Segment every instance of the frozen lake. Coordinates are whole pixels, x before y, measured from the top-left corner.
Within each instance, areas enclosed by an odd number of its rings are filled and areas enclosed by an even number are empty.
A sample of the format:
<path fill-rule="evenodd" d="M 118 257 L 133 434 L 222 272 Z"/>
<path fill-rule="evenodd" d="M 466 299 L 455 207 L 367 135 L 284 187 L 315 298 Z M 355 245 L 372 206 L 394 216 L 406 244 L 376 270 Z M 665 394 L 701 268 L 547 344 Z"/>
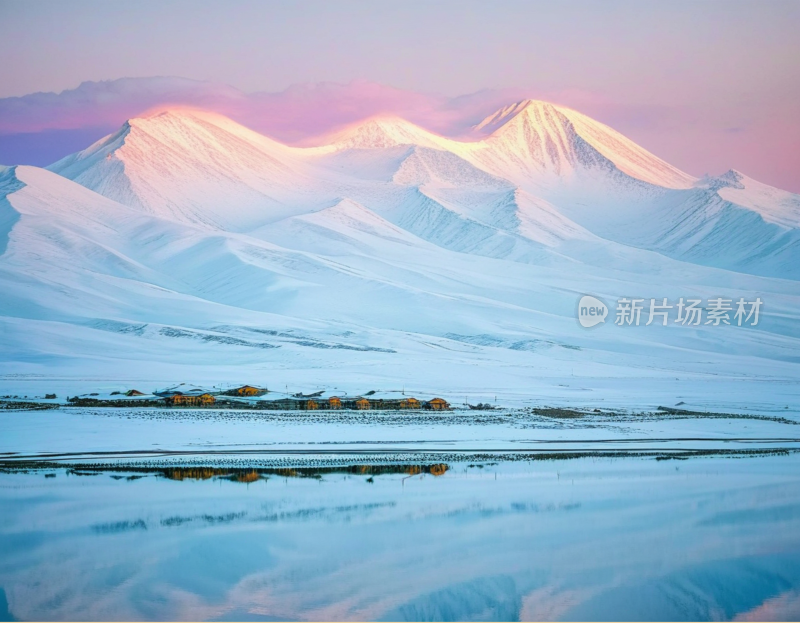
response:
<path fill-rule="evenodd" d="M 441 476 L 442 466 L 365 467 L 335 471 L 266 472 L 233 480 L 223 475 L 129 471 L 72 471 L 62 468 L 0 474 L 0 616 L 7 620 L 345 620 L 501 620 L 534 619 L 585 620 L 747 620 L 796 619 L 800 614 L 800 454 L 743 458 L 718 457 L 660 461 L 650 458 L 598 458 L 450 464 Z"/>
<path fill-rule="evenodd" d="M 247 462 L 274 455 L 342 454 L 443 453 L 445 457 L 467 452 L 498 452 L 502 453 L 596 451 L 744 450 L 800 448 L 800 416 L 793 410 L 695 416 L 629 412 L 601 413 L 588 412 L 580 417 L 548 417 L 522 409 L 475 412 L 465 411 L 433 412 L 287 412 L 200 409 L 70 408 L 36 411 L 0 410 L 0 457 L 41 458 L 76 461 L 155 456 L 245 457 Z"/>
<path fill-rule="evenodd" d="M 60 409 L 0 412 L 0 620 L 787 620 L 800 618 L 800 438 L 795 414 L 691 417 L 592 414 L 577 418 L 553 418 L 519 411 L 425 415 L 320 413 L 312 415 L 210 411 Z"/>

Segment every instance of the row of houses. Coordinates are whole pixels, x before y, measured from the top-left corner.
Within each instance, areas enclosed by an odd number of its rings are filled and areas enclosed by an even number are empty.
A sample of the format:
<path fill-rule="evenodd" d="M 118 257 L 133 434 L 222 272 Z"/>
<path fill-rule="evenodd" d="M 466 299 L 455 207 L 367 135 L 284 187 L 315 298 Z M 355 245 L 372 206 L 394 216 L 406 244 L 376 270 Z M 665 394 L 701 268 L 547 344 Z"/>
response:
<path fill-rule="evenodd" d="M 272 410 L 300 410 L 304 411 L 321 410 L 431 410 L 438 411 L 450 409 L 450 405 L 446 400 L 437 397 L 427 400 L 421 400 L 410 396 L 388 397 L 376 396 L 375 391 L 363 396 L 323 396 L 324 392 L 318 392 L 308 395 L 299 394 L 268 400 L 248 401 L 244 403 L 237 399 L 259 397 L 268 393 L 266 389 L 247 385 L 220 392 L 213 392 L 200 389 L 182 390 L 174 389 L 154 393 L 169 406 L 182 407 L 236 407 L 247 406 L 253 408 Z M 130 396 L 141 395 L 135 389 L 126 394 Z"/>
<path fill-rule="evenodd" d="M 325 398 L 283 398 L 264 402 L 270 406 L 261 407 L 282 410 L 413 410 L 450 410 L 450 404 L 442 398 L 435 398 L 425 401 L 421 401 L 413 397 L 393 398 L 383 398 L 373 399 L 361 396 L 355 397 L 345 397 L 333 396 Z"/>

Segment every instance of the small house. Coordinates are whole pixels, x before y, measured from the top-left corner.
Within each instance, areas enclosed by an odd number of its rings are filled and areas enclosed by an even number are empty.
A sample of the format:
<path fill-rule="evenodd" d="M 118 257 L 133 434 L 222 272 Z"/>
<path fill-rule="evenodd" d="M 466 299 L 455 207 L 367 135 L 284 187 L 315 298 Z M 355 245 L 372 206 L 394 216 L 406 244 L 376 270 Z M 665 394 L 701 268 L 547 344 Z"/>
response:
<path fill-rule="evenodd" d="M 169 397 L 165 398 L 167 404 L 173 406 L 209 406 L 214 405 L 216 401 L 215 397 L 208 393 L 196 394 L 198 395 L 177 393 Z"/>
<path fill-rule="evenodd" d="M 334 396 L 327 399 L 327 405 L 329 409 L 342 409 L 342 400 L 338 397 Z"/>
<path fill-rule="evenodd" d="M 135 389 L 131 389 L 125 392 L 125 396 L 131 397 L 134 396 L 141 396 L 145 395 L 144 393 L 139 391 Z"/>
<path fill-rule="evenodd" d="M 263 401 L 259 406 L 259 408 L 288 411 L 318 410 L 321 402 L 324 407 L 325 401 L 319 401 L 314 399 L 289 397 L 284 397 L 273 400 Z"/>
<path fill-rule="evenodd" d="M 413 397 L 409 397 L 401 399 L 400 404 L 400 409 L 420 409 L 421 407 L 420 401 Z"/>
<path fill-rule="evenodd" d="M 246 397 L 254 397 L 261 396 L 267 393 L 267 390 L 253 386 L 247 385 L 242 386 L 225 392 L 226 396 L 227 395 Z"/>
<path fill-rule="evenodd" d="M 369 410 L 370 408 L 370 403 L 367 399 L 362 397 L 355 402 L 356 409 L 361 410 Z"/>
<path fill-rule="evenodd" d="M 430 410 L 450 410 L 450 404 L 443 399 L 439 398 L 434 398 L 424 403 L 424 408 Z"/>

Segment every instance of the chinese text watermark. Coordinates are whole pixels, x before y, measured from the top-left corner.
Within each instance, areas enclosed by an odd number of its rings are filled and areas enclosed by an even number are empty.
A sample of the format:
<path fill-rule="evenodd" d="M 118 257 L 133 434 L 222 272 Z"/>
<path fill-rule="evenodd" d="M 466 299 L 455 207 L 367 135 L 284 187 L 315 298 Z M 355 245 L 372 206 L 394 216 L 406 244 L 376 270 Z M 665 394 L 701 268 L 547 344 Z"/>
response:
<path fill-rule="evenodd" d="M 704 305 L 702 299 L 681 298 L 676 302 L 670 303 L 667 299 L 621 298 L 617 301 L 614 325 L 623 326 L 633 326 L 659 324 L 665 327 L 671 323 L 687 326 L 718 326 L 722 325 L 745 326 L 758 326 L 759 315 L 763 302 L 759 297 L 749 301 L 742 297 L 737 300 L 718 297 L 707 299 Z M 586 295 L 580 299 L 578 309 L 578 320 L 583 327 L 591 327 L 605 321 L 608 310 L 607 306 L 595 297 Z"/>

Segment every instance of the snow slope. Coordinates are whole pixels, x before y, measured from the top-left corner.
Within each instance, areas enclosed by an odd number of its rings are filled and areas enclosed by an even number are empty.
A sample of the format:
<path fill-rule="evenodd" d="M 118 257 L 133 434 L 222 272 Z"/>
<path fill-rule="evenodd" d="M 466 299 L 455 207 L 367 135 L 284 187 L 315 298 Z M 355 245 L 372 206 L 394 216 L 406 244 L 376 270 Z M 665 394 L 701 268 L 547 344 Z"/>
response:
<path fill-rule="evenodd" d="M 49 167 L 54 171 L 123 204 L 138 208 L 160 217 L 225 229 L 248 229 L 293 209 L 295 205 L 313 204 L 318 183 L 313 173 L 307 170 L 291 149 L 216 114 L 191 110 L 169 110 L 130 120 L 116 133 L 99 141 L 85 150 L 65 158 Z"/>
<path fill-rule="evenodd" d="M 767 380 L 791 378 L 797 367 L 797 291 L 793 282 L 719 271 L 671 260 L 657 254 L 599 241 L 570 254 L 539 244 L 537 257 L 521 262 L 452 250 L 424 238 L 348 198 L 320 210 L 293 215 L 245 234 L 155 217 L 101 196 L 49 171 L 19 166 L 5 174 L 2 191 L 5 210 L 17 214 L 0 267 L 3 373 L 14 388 L 31 374 L 64 375 L 76 379 L 234 380 L 245 374 L 300 384 L 321 384 L 363 391 L 362 384 L 403 384 L 433 392 L 522 394 L 575 384 L 575 369 L 587 378 L 572 399 L 625 401 L 623 388 L 634 375 L 660 399 L 661 384 L 683 378 L 682 392 L 708 396 L 708 380 L 715 379 L 713 395 L 786 400 Z M 593 332 L 580 328 L 573 317 L 577 297 L 585 291 L 610 299 L 625 294 L 672 297 L 688 294 L 742 296 L 762 295 L 771 305 L 758 329 L 697 327 L 603 328 Z"/>
<path fill-rule="evenodd" d="M 789 192 L 780 190 L 754 180 L 735 170 L 730 170 L 718 178 L 706 178 L 708 185 L 716 190 L 720 197 L 730 202 L 757 212 L 767 221 L 789 228 L 800 228 L 800 196 Z"/>
<path fill-rule="evenodd" d="M 538 393 L 587 403 L 686 398 L 778 406 L 775 401 L 797 402 L 790 388 L 799 371 L 797 198 L 735 174 L 695 181 L 606 127 L 572 111 L 535 101 L 502 110 L 480 126 L 487 136 L 474 142 L 453 141 L 394 118 L 370 119 L 313 148 L 289 148 L 214 114 L 176 109 L 129 121 L 120 131 L 45 170 L 24 166 L 0 169 L 0 346 L 5 354 L 0 369 L 9 384 L 40 374 L 81 378 L 236 381 L 246 372 L 293 383 L 345 387 L 357 393 L 366 380 L 387 390 L 404 383 L 428 390 L 470 395 Z M 588 332 L 574 319 L 577 301 L 583 293 L 602 297 L 612 308 L 618 297 L 763 299 L 762 319 L 757 327 L 616 327 L 612 319 Z"/>

